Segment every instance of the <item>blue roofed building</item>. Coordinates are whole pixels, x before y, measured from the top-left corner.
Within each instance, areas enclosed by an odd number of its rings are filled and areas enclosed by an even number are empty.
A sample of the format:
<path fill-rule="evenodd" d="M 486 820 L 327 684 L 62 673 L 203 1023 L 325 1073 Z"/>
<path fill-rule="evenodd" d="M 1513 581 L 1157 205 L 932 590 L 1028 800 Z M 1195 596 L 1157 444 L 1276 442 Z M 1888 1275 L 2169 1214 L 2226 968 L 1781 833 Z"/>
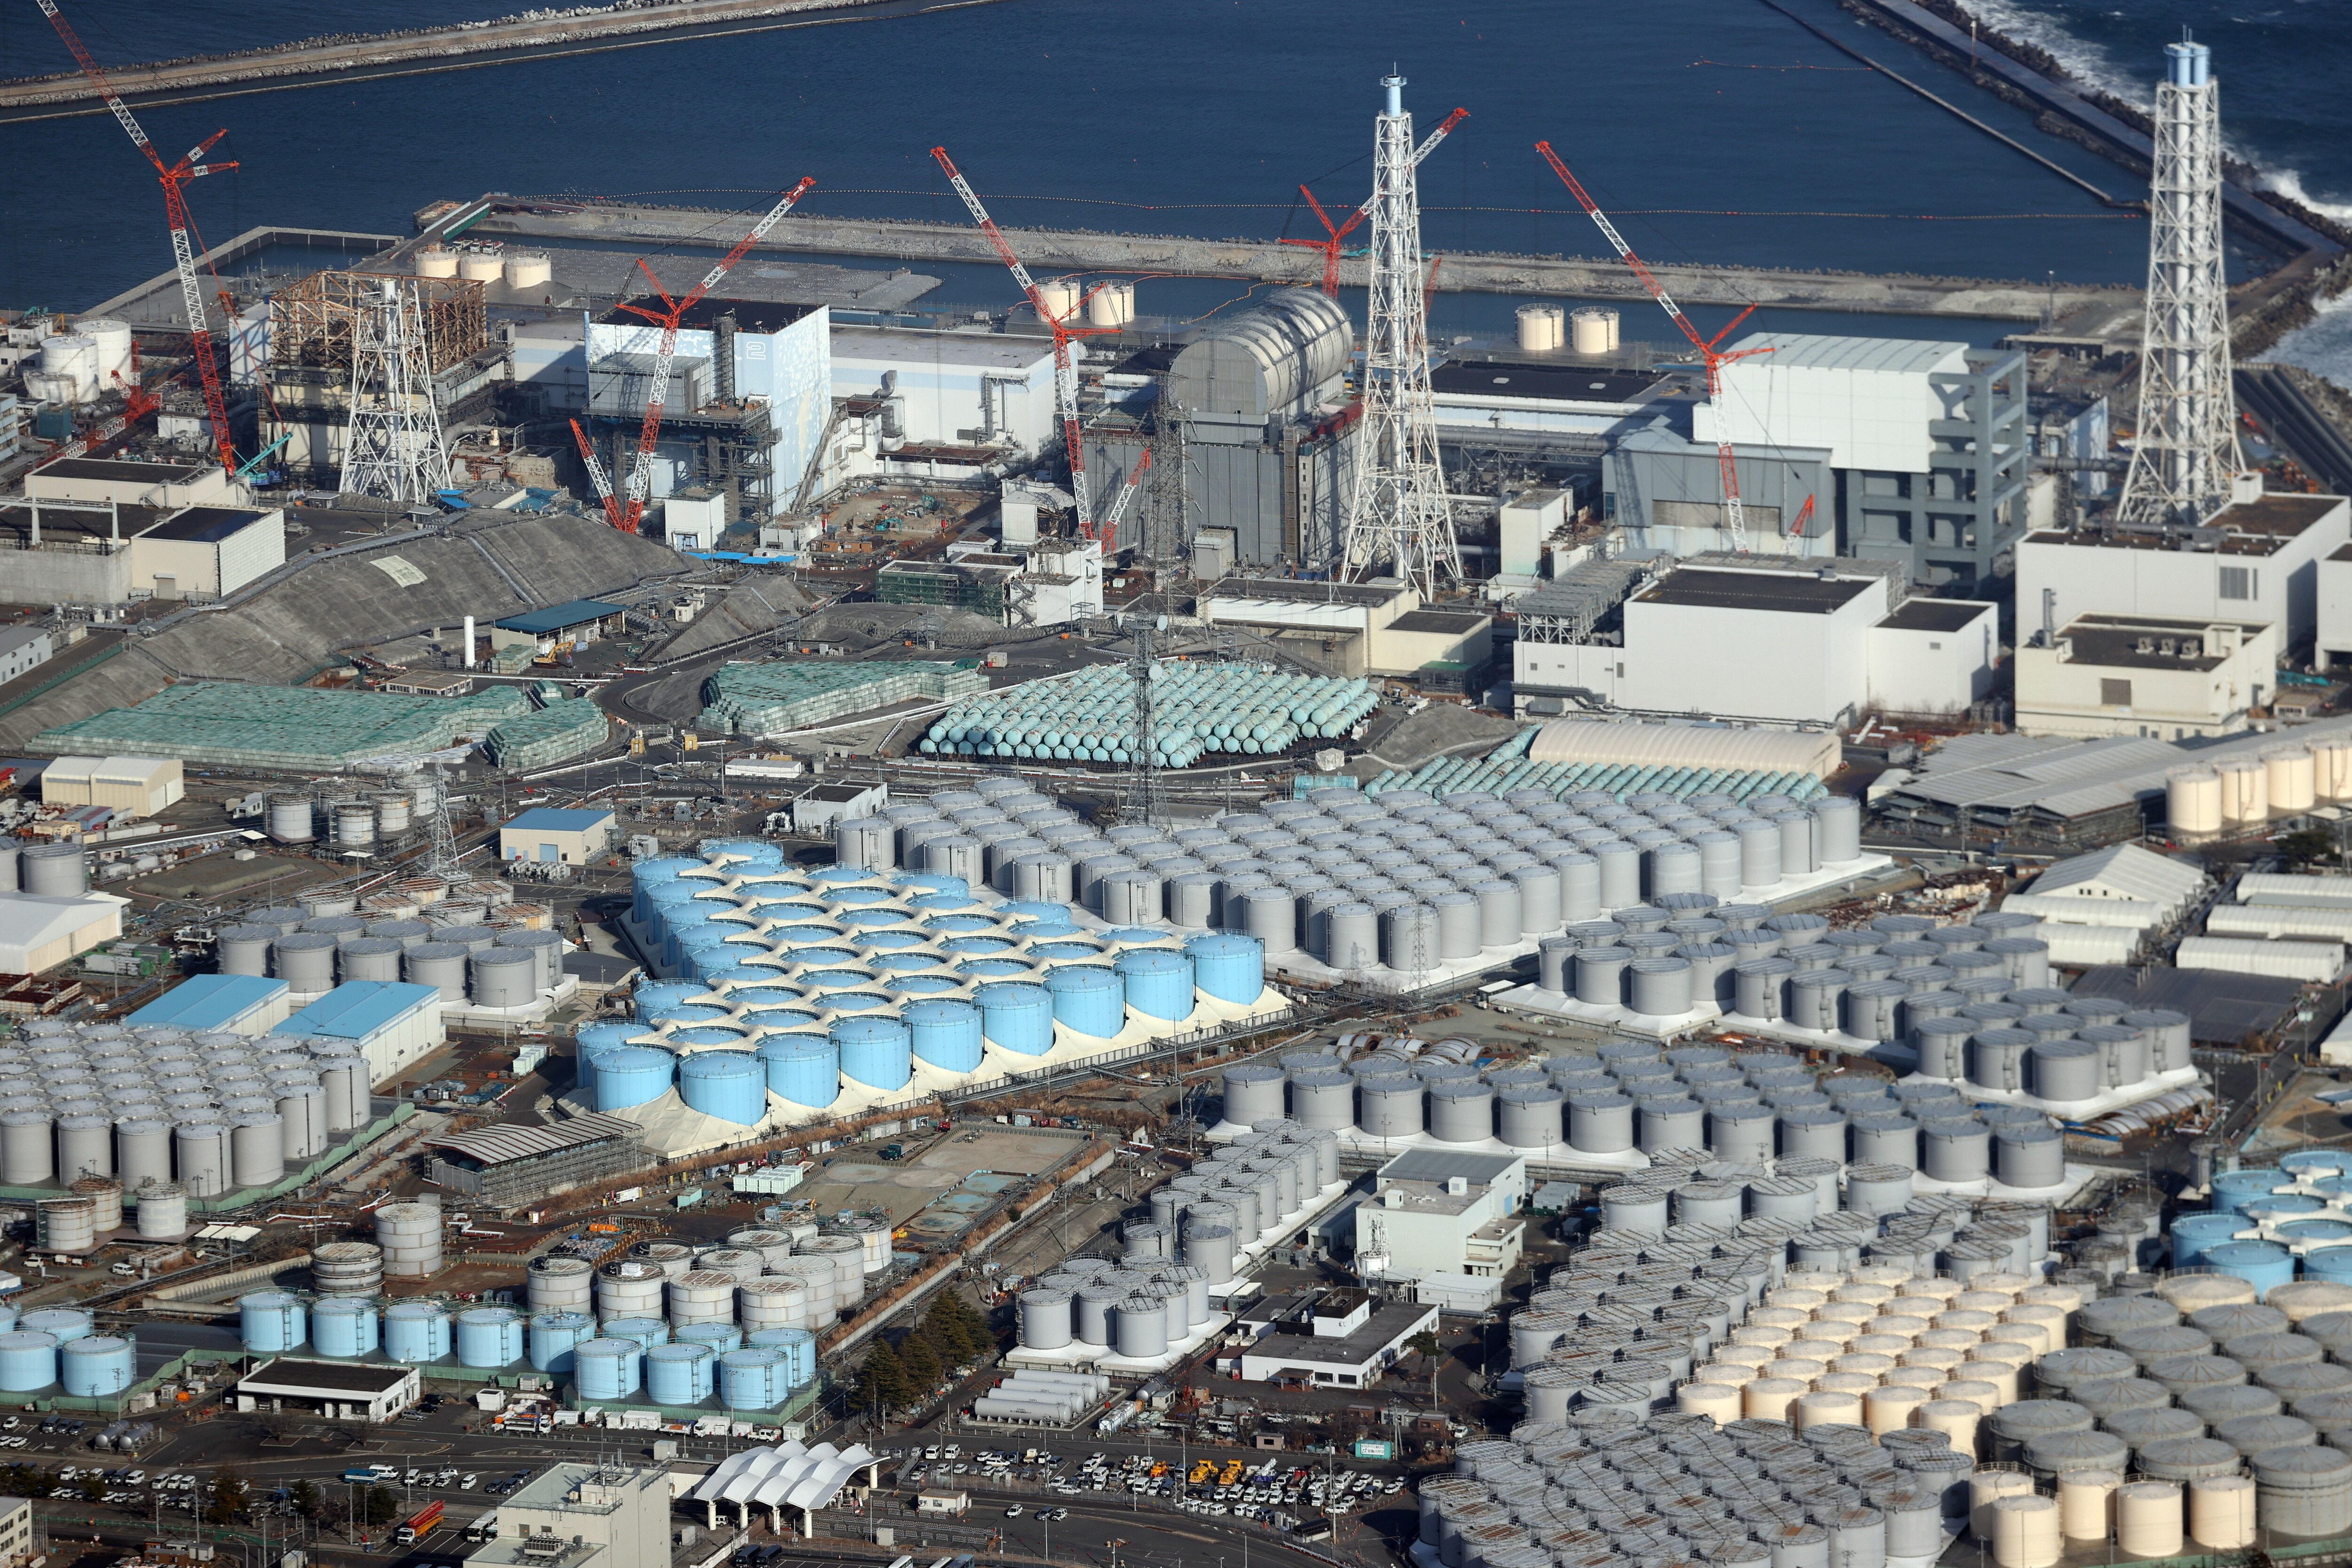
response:
<path fill-rule="evenodd" d="M 541 653 L 548 652 L 562 642 L 583 645 L 597 641 L 609 632 L 618 632 L 625 623 L 626 606 L 610 602 L 585 599 L 571 601 L 494 622 L 490 637 L 493 649 L 529 645 Z"/>
<path fill-rule="evenodd" d="M 446 1040 L 439 989 L 436 986 L 387 982 L 351 982 L 338 986 L 290 1015 L 271 1032 L 276 1035 L 349 1040 L 360 1046 L 370 1065 L 372 1081 L 379 1087 L 439 1047 Z"/>
<path fill-rule="evenodd" d="M 226 1031 L 252 1037 L 266 1034 L 286 1019 L 291 1011 L 291 992 L 286 981 L 253 975 L 214 973 L 192 977 L 124 1019 L 130 1026 L 163 1026 L 199 1032 Z"/>
<path fill-rule="evenodd" d="M 499 829 L 499 858 L 503 860 L 583 865 L 607 853 L 614 833 L 616 817 L 611 810 L 533 807 L 510 819 Z"/>

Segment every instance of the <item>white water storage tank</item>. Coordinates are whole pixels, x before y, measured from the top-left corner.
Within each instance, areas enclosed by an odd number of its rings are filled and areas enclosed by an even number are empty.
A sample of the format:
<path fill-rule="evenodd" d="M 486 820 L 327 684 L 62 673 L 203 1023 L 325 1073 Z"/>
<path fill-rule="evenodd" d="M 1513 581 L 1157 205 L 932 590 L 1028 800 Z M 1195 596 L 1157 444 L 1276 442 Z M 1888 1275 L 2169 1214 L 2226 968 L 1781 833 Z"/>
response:
<path fill-rule="evenodd" d="M 2219 773 L 2208 767 L 2188 767 L 2172 770 L 2167 776 L 2167 820 L 2176 835 L 2207 835 L 2219 833 L 2223 826 L 2222 781 Z"/>
<path fill-rule="evenodd" d="M 551 260 L 545 252 L 516 251 L 505 255 L 503 265 L 504 280 L 509 289 L 525 289 L 546 286 L 551 279 Z"/>
<path fill-rule="evenodd" d="M 594 1266 L 588 1258 L 551 1254 L 534 1259 L 526 1272 L 527 1303 L 533 1312 L 557 1310 L 588 1313 L 593 1309 Z"/>
<path fill-rule="evenodd" d="M 1058 1349 L 1069 1345 L 1073 1333 L 1074 1292 L 1058 1287 L 1034 1287 L 1022 1292 L 1018 1299 L 1019 1342 L 1027 1349 Z"/>
<path fill-rule="evenodd" d="M 382 1248 L 373 1243 L 341 1241 L 322 1244 L 312 1250 L 311 1269 L 315 1288 L 322 1295 L 372 1296 L 380 1293 L 383 1270 Z"/>
<path fill-rule="evenodd" d="M 1087 300 L 1087 320 L 1091 326 L 1118 328 L 1129 325 L 1135 317 L 1135 284 L 1130 281 L 1111 281 L 1099 285 Z"/>
<path fill-rule="evenodd" d="M 70 1253 L 86 1253 L 96 1247 L 95 1205 L 86 1198 L 61 1198 L 42 1201 L 36 1205 L 36 1246 L 42 1250 Z"/>
<path fill-rule="evenodd" d="M 441 1215 L 438 1207 L 416 1203 L 390 1203 L 378 1207 L 375 1217 L 377 1245 L 383 1249 L 384 1275 L 395 1278 L 424 1278 L 437 1273 L 443 1266 Z"/>
<path fill-rule="evenodd" d="M 1620 313 L 1613 309 L 1600 307 L 1582 307 L 1571 314 L 1571 346 L 1574 353 L 1582 355 L 1597 355 L 1616 351 L 1620 342 Z"/>
<path fill-rule="evenodd" d="M 663 1310 L 667 1276 L 658 1264 L 641 1260 L 623 1260 L 604 1265 L 594 1280 L 595 1309 L 599 1316 L 605 1319 L 661 1316 Z"/>
<path fill-rule="evenodd" d="M 136 1233 L 142 1239 L 173 1240 L 184 1237 L 188 1229 L 185 1189 L 176 1184 L 153 1184 L 140 1189 L 133 1194 L 137 1201 L 134 1220 Z"/>
<path fill-rule="evenodd" d="M 1565 312 L 1560 306 L 1548 304 L 1527 304 L 1517 308 L 1517 345 L 1523 351 L 1539 353 L 1557 352 L 1565 345 Z"/>
<path fill-rule="evenodd" d="M 1167 1305 L 1164 1300 L 1139 1293 L 1118 1301 L 1111 1312 L 1112 1348 L 1118 1356 L 1149 1360 L 1165 1353 L 1168 1347 Z"/>
<path fill-rule="evenodd" d="M 229 1128 L 217 1122 L 201 1121 L 180 1124 L 174 1131 L 175 1166 L 180 1182 L 191 1195 L 201 1197 L 217 1196 L 228 1190 L 232 1167 Z"/>

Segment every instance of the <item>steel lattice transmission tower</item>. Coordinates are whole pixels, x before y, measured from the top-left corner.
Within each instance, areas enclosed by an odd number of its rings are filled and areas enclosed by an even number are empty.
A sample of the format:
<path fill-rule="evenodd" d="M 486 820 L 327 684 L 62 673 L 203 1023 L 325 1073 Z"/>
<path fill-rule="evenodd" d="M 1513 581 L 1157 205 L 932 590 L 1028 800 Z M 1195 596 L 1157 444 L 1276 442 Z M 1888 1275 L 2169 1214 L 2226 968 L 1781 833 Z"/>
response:
<path fill-rule="evenodd" d="M 2147 530 L 2202 525 L 2230 497 L 2232 476 L 2240 466 L 2224 273 L 2219 90 L 2207 46 L 2186 41 L 2167 46 L 2167 79 L 2158 89 L 2154 112 L 2154 165 L 2150 194 L 2150 242 L 2137 439 L 2116 516 L 2120 526 Z"/>
<path fill-rule="evenodd" d="M 1384 77 L 1385 108 L 1376 121 L 1375 182 L 1370 208 L 1367 338 L 1354 482 L 1343 538 L 1342 575 L 1354 579 L 1386 570 L 1427 596 L 1447 577 L 1460 580 L 1461 563 L 1440 462 L 1428 360 L 1425 288 L 1419 222 L 1412 120 L 1402 103 L 1402 76 Z"/>
<path fill-rule="evenodd" d="M 384 278 L 379 296 L 356 314 L 341 492 L 378 496 L 401 505 L 425 503 L 452 482 L 448 458 L 436 407 L 422 305 L 415 292 L 395 279 Z"/>

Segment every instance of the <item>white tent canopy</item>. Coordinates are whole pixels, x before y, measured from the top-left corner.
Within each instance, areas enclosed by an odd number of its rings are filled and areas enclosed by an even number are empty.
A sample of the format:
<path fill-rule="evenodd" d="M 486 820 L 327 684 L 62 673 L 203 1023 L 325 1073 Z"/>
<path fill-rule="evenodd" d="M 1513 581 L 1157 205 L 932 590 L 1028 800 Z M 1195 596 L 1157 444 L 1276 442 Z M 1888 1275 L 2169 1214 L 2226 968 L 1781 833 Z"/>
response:
<path fill-rule="evenodd" d="M 1538 731 L 1527 755 L 1536 763 L 1611 763 L 1771 772 L 1807 772 L 1824 778 L 1839 767 L 1843 750 L 1837 733 L 1715 725 L 1573 720 L 1547 722 Z"/>
<path fill-rule="evenodd" d="M 2032 882 L 2030 890 L 2034 898 L 2066 897 L 2135 900 L 2157 905 L 2168 920 L 2176 917 L 2188 908 L 2206 881 L 2198 867 L 2128 844 L 2120 844 L 2053 864 Z"/>
<path fill-rule="evenodd" d="M 781 1510 L 789 1507 L 802 1511 L 805 1524 L 816 1510 L 830 1505 L 861 1471 L 873 1471 L 881 1460 L 860 1443 L 843 1450 L 827 1442 L 810 1447 L 796 1440 L 779 1445 L 754 1447 L 729 1456 L 688 1495 L 708 1506 L 712 1525 L 718 1523 L 718 1504 L 723 1501 L 736 1506 L 739 1522 L 748 1527 L 751 1507 L 765 1507 L 781 1531 Z"/>

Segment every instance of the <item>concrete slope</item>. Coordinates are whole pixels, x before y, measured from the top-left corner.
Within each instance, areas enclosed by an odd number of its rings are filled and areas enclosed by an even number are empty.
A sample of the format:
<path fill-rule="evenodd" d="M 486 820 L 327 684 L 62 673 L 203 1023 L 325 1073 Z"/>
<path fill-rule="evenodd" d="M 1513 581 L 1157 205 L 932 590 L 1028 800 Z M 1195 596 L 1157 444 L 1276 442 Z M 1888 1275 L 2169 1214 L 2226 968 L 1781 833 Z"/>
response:
<path fill-rule="evenodd" d="M 806 609 L 810 601 L 793 584 L 781 577 L 762 577 L 758 582 L 739 584 L 662 644 L 648 649 L 645 657 L 649 663 L 664 663 L 705 653 L 768 631 Z"/>
<path fill-rule="evenodd" d="M 20 746 L 39 731 L 143 700 L 178 679 L 210 679 L 281 685 L 300 681 L 332 661 L 337 652 L 457 623 L 469 613 L 484 623 L 563 600 L 617 593 L 688 569 L 688 563 L 664 546 L 582 518 L 526 517 L 464 526 L 446 533 L 314 563 L 242 603 L 190 616 L 100 666 L 0 718 L 0 746 Z"/>

